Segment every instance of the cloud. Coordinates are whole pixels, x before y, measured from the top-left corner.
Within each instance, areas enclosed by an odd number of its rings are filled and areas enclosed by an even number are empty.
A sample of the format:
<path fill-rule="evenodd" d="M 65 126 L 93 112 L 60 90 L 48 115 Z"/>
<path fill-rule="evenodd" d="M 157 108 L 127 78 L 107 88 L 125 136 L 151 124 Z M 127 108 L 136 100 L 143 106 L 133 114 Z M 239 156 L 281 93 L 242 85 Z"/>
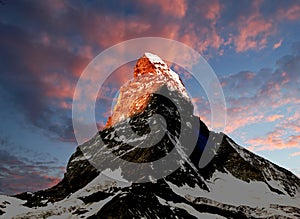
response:
<path fill-rule="evenodd" d="M 204 17 L 213 21 L 216 23 L 217 21 L 220 17 L 221 11 L 223 7 L 222 6 L 219 1 L 215 0 L 213 1 L 212 1 L 208 4 L 207 8 L 205 7 L 203 7 L 205 11 L 204 10 L 205 14 L 204 12 Z"/>
<path fill-rule="evenodd" d="M 217 1 L 204 1 L 197 4 L 192 1 L 156 1 L 149 0 L 142 2 L 128 1 L 124 2 L 110 1 L 106 3 L 100 2 L 89 2 L 85 4 L 54 1 L 8 3 L 3 11 L 0 27 L 3 31 L 0 37 L 1 41 L 0 57 L 2 61 L 0 65 L 2 70 L 0 86 L 10 94 L 7 99 L 14 102 L 20 113 L 24 113 L 32 124 L 45 130 L 53 132 L 61 139 L 65 141 L 74 141 L 71 123 L 71 104 L 76 82 L 85 67 L 94 56 L 108 47 L 122 41 L 145 36 L 156 36 L 169 38 L 181 41 L 195 48 L 206 57 L 210 57 L 211 53 L 222 55 L 225 49 L 234 48 L 239 52 L 261 49 L 268 45 L 269 40 L 278 30 L 282 18 L 293 21 L 298 19 L 299 3 L 285 4 L 278 3 L 271 5 L 258 1 L 233 4 Z M 258 72 L 245 71 L 225 77 L 222 81 L 229 103 L 228 109 L 230 122 L 227 131 L 232 132 L 240 127 L 260 121 L 272 120 L 271 116 L 278 113 L 269 112 L 267 108 L 274 109 L 297 101 L 298 97 L 292 93 L 298 78 L 299 57 L 291 55 L 278 60 L 276 70 L 270 69 L 263 69 Z M 113 75 L 106 85 L 117 88 L 129 79 L 127 74 L 121 73 Z M 103 101 L 102 113 L 106 112 L 115 91 L 98 98 Z M 282 40 L 272 45 L 278 47 Z M 130 68 L 121 72 L 131 72 Z M 111 7 L 118 3 L 119 7 Z M 92 98 L 97 94 L 91 94 Z M 20 22 L 16 22 L 17 17 Z M 263 112 L 268 112 L 267 116 Z"/>
<path fill-rule="evenodd" d="M 289 155 L 292 157 L 300 156 L 300 151 L 296 152 L 295 152 Z"/>
<path fill-rule="evenodd" d="M 245 71 L 225 77 L 221 79 L 226 97 L 228 108 L 228 119 L 227 132 L 239 136 L 240 129 L 250 125 L 262 124 L 266 124 L 266 128 L 271 125 L 267 123 L 273 123 L 276 128 L 271 131 L 261 132 L 261 136 L 254 137 L 247 142 L 252 150 L 272 150 L 288 148 L 300 148 L 299 125 L 300 121 L 299 106 L 300 102 L 299 89 L 300 76 L 299 78 L 300 64 L 300 59 L 298 55 L 298 51 L 294 51 L 289 55 L 284 56 L 277 60 L 275 64 L 276 69 L 263 69 L 257 72 L 251 72 Z M 297 50 L 298 47 L 294 46 L 293 49 Z"/>
<path fill-rule="evenodd" d="M 296 1 L 295 3 L 290 5 L 289 7 L 284 9 L 280 9 L 278 12 L 278 17 L 282 19 L 286 19 L 288 20 L 295 21 L 300 19 L 300 7 L 299 2 Z"/>
<path fill-rule="evenodd" d="M 184 17 L 186 14 L 187 9 L 187 5 L 185 0 L 169 0 L 161 1 L 151 0 L 142 1 L 144 5 L 145 3 L 148 7 L 152 7 L 159 6 L 162 12 L 162 13 L 172 16 L 180 18 Z"/>
<path fill-rule="evenodd" d="M 275 49 L 279 48 L 282 44 L 283 40 L 282 39 L 280 40 L 276 43 L 273 45 L 273 49 Z"/>
<path fill-rule="evenodd" d="M 54 136 L 62 141 L 74 141 L 71 114 L 71 106 L 73 94 L 77 81 L 85 67 L 95 56 L 108 47 L 125 40 L 148 36 L 169 38 L 183 42 L 199 51 L 207 58 L 224 54 L 224 51 L 245 52 L 252 50 L 259 50 L 268 46 L 275 49 L 280 47 L 283 40 L 273 43 L 273 39 L 281 39 L 274 35 L 287 24 L 294 24 L 299 18 L 299 1 L 268 3 L 260 1 L 242 1 L 237 4 L 233 4 L 222 1 L 155 1 L 151 0 L 141 1 L 88 1 L 83 4 L 79 2 L 58 1 L 24 1 L 18 2 L 10 1 L 1 8 L 0 63 L 1 73 L 0 78 L 1 104 L 7 112 L 11 112 L 11 117 L 26 116 L 26 127 L 33 125 L 44 130 L 43 135 Z M 262 69 L 258 72 L 244 71 L 221 78 L 228 104 L 228 121 L 227 130 L 230 134 L 239 133 L 239 129 L 256 123 L 271 123 L 277 127 L 275 131 L 252 139 L 253 147 L 271 149 L 282 148 L 286 145 L 290 147 L 297 147 L 300 117 L 296 112 L 300 110 L 292 107 L 286 115 L 282 108 L 300 104 L 299 71 L 300 42 L 293 45 L 295 52 L 278 60 L 274 69 Z M 1 173 L 7 175 L 1 179 L 1 187 L 8 193 L 29 190 L 36 190 L 54 184 L 58 179 L 54 173 L 50 176 L 47 171 L 59 172 L 61 168 L 53 163 L 51 169 L 47 163 L 35 163 L 10 153 L 6 150 L 1 150 L 3 158 Z M 132 68 L 124 66 L 112 75 L 101 89 L 98 99 L 96 114 L 99 128 L 103 126 L 118 88 L 131 78 Z M 206 99 L 194 99 L 198 106 L 200 116 L 209 124 L 210 112 Z M 24 187 L 19 183 L 18 178 L 25 181 Z M 90 93 L 91 98 L 98 94 Z M 190 57 L 182 57 L 188 61 Z M 24 166 L 23 173 L 20 166 Z"/>
<path fill-rule="evenodd" d="M 274 114 L 269 116 L 266 118 L 266 121 L 271 122 L 273 122 L 284 117 L 284 115 L 278 114 Z"/>
<path fill-rule="evenodd" d="M 300 109 L 295 107 L 300 104 L 299 88 L 300 76 L 299 78 L 300 62 L 299 54 L 300 48 L 297 43 L 294 43 L 290 54 L 279 58 L 274 64 L 274 68 L 263 68 L 256 72 L 252 71 L 243 71 L 233 74 L 224 76 L 220 79 L 226 99 L 227 105 L 227 120 L 226 133 L 240 137 L 243 132 L 249 127 L 256 127 L 256 125 L 263 124 L 268 128 L 261 132 L 261 136 L 256 138 L 252 137 L 255 141 L 248 142 L 254 145 L 258 148 L 265 144 L 278 144 L 273 146 L 279 148 L 286 144 L 290 147 L 296 147 L 297 138 L 293 138 L 300 130 L 299 128 L 300 118 L 296 113 Z M 195 102 L 198 107 L 200 116 L 209 124 L 210 112 L 207 100 L 202 101 L 196 100 Z M 288 131 L 283 135 L 278 136 L 278 140 L 272 142 L 263 136 L 274 126 Z M 289 113 L 285 112 L 285 108 L 289 108 Z M 273 145 L 269 145 L 265 148 L 271 148 Z M 246 138 L 243 142 L 247 142 Z"/>
<path fill-rule="evenodd" d="M 45 155 L 43 159 L 39 159 L 34 152 L 26 150 L 20 146 L 14 144 L 7 138 L 1 138 L 0 141 L 0 193 L 9 195 L 16 194 L 21 192 L 30 191 L 35 191 L 48 188 L 56 184 L 60 181 L 65 169 L 63 166 L 59 166 L 56 159 Z M 19 155 L 21 151 L 23 155 Z M 36 158 L 34 161 L 34 157 Z M 31 159 L 27 158 L 30 157 Z"/>
<path fill-rule="evenodd" d="M 224 9 L 222 15 L 222 23 L 226 30 L 222 35 L 229 39 L 224 41 L 235 47 L 236 52 L 245 52 L 251 50 L 260 50 L 269 46 L 275 36 L 289 23 L 297 21 L 300 17 L 299 13 L 300 5 L 298 1 L 278 2 L 272 5 L 267 2 L 261 1 L 257 1 L 247 2 L 245 1 L 235 5 L 224 4 Z M 274 49 L 278 48 L 282 44 L 282 40 L 273 44 Z"/>
<path fill-rule="evenodd" d="M 20 28 L 7 24 L 0 24 L 4 30 L 0 37 L 2 42 L 5 42 L 1 46 L 0 56 L 3 61 L 0 65 L 2 70 L 0 87 L 8 92 L 6 99 L 12 101 L 19 112 L 23 112 L 32 124 L 48 131 L 53 131 L 62 139 L 71 139 L 72 131 L 68 128 L 64 130 L 65 124 L 58 129 L 59 125 L 53 121 L 54 117 L 61 119 L 63 122 L 67 122 L 71 125 L 70 115 L 67 114 L 66 107 L 70 102 L 73 96 L 73 90 L 76 84 L 75 76 L 79 68 L 84 65 L 86 59 L 73 54 L 62 48 L 58 48 L 54 46 L 46 46 L 42 44 L 34 42 L 34 38 L 31 34 Z"/>
<path fill-rule="evenodd" d="M 254 49 L 260 50 L 260 49 L 264 48 L 267 44 L 268 38 L 274 33 L 275 29 L 273 22 L 264 19 L 260 16 L 255 14 L 250 17 L 244 18 L 246 17 L 241 17 L 240 25 L 238 29 L 238 35 L 234 37 L 233 41 L 236 47 L 236 51 L 239 52 L 243 52 L 247 50 Z"/>
<path fill-rule="evenodd" d="M 276 130 L 271 132 L 266 135 L 266 136 L 254 138 L 249 140 L 248 142 L 251 146 L 249 148 L 256 151 L 269 150 L 279 150 L 291 148 L 299 148 L 300 142 L 300 135 L 291 135 L 286 138 L 283 134 L 287 134 L 285 132 L 279 129 L 274 129 Z"/>
<path fill-rule="evenodd" d="M 124 8 L 133 10 L 133 16 L 124 16 L 121 9 L 112 10 L 109 6 L 99 3 L 86 4 L 82 10 L 76 11 L 81 6 L 76 3 L 72 6 L 67 2 L 61 4 L 57 2 L 53 3 L 45 1 L 46 2 L 31 3 L 18 5 L 13 3 L 9 4 L 3 16 L 8 20 L 0 25 L 6 31 L 0 37 L 2 42 L 0 56 L 4 60 L 1 67 L 7 74 L 2 74 L 0 86 L 7 91 L 18 109 L 25 114 L 29 122 L 38 127 L 55 133 L 59 139 L 66 141 L 74 141 L 71 124 L 71 104 L 77 80 L 88 63 L 97 53 L 110 46 L 121 41 L 137 37 L 148 36 L 158 36 L 181 40 L 202 51 L 206 50 L 211 46 L 217 50 L 223 41 L 216 29 L 216 24 L 221 7 L 216 0 L 211 5 L 207 3 L 202 8 L 206 13 L 202 25 L 207 25 L 206 29 L 198 26 L 196 21 L 192 21 L 189 10 L 194 10 L 192 6 L 184 1 L 160 2 L 148 1 L 141 3 L 132 2 L 122 3 Z M 122 73 L 116 74 L 107 83 L 117 88 L 127 81 L 132 69 L 129 74 Z M 24 18 L 17 25 L 11 18 L 17 15 Z M 114 98 L 110 96 L 101 99 L 106 101 Z M 29 15 L 22 10 L 26 5 Z M 139 5 L 139 11 L 135 10 L 135 5 Z M 91 92 L 91 99 L 96 95 Z M 210 34 L 209 28 L 214 29 Z M 60 19 L 59 23 L 53 22 Z M 191 23 L 191 26 L 184 24 Z M 127 67 L 126 72 L 130 72 Z M 68 121 L 68 125 L 63 124 Z"/>

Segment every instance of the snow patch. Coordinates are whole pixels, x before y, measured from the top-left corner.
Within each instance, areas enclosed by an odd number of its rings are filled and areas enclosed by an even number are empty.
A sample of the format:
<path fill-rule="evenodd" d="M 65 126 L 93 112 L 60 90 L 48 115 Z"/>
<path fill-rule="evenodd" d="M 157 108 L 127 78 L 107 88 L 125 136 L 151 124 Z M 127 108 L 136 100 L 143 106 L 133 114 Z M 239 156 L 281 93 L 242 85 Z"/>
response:
<path fill-rule="evenodd" d="M 0 210 L 1 210 L 5 212 L 4 214 L 0 216 L 0 218 L 11 218 L 15 216 L 15 215 L 22 214 L 22 213 L 30 211 L 31 209 L 27 207 L 23 206 L 23 205 L 26 201 L 16 198 L 4 195 L 0 195 Z"/>
<path fill-rule="evenodd" d="M 225 218 L 219 215 L 211 214 L 207 213 L 203 213 L 199 212 L 191 206 L 188 205 L 184 203 L 175 203 L 172 201 L 167 201 L 158 196 L 155 197 L 158 199 L 159 203 L 163 205 L 168 206 L 175 208 L 179 208 L 185 210 L 191 215 L 192 215 L 197 218 L 201 218 L 216 219 L 225 219 Z"/>
<path fill-rule="evenodd" d="M 236 178 L 232 175 L 227 173 L 223 173 L 216 171 L 210 180 L 210 182 L 206 181 L 209 188 L 209 192 L 202 189 L 197 185 L 197 186 L 193 188 L 188 186 L 186 184 L 180 187 L 166 180 L 166 182 L 169 186 L 173 192 L 182 197 L 186 198 L 190 196 L 195 198 L 202 197 L 226 204 L 237 206 L 243 205 L 255 208 L 261 208 L 263 207 L 269 209 L 272 204 L 287 206 L 299 207 L 297 203 L 300 203 L 300 197 L 291 197 L 287 195 L 279 195 L 270 191 L 265 183 L 263 182 L 252 181 L 249 183 Z"/>

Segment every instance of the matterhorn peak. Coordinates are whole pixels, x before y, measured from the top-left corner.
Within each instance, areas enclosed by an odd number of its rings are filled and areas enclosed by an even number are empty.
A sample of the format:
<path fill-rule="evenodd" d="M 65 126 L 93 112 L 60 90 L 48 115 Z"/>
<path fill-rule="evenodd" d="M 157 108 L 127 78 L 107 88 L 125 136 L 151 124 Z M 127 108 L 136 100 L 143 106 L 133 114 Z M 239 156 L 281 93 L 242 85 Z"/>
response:
<path fill-rule="evenodd" d="M 300 179 L 288 171 L 238 145 L 227 135 L 209 130 L 199 117 L 193 114 L 193 106 L 178 75 L 169 68 L 165 62 L 156 55 L 146 53 L 138 60 L 134 70 L 133 79 L 121 87 L 117 103 L 105 129 L 101 130 L 93 137 L 78 147 L 69 160 L 64 177 L 58 184 L 48 189 L 35 192 L 18 194 L 13 197 L 0 195 L 0 218 L 14 218 L 18 219 L 29 218 L 136 218 L 300 218 Z M 199 159 L 213 153 L 213 159 L 205 167 L 199 167 Z"/>
<path fill-rule="evenodd" d="M 177 91 L 181 97 L 186 101 L 191 104 L 191 101 L 185 88 L 178 74 L 171 70 L 169 66 L 158 56 L 147 52 L 138 60 L 134 68 L 133 79 L 124 85 L 120 89 L 120 93 L 118 99 L 111 116 L 109 117 L 105 127 L 109 127 L 127 118 L 129 118 L 145 110 L 152 97 L 152 94 L 157 93 L 162 87 L 166 86 L 169 91 Z"/>

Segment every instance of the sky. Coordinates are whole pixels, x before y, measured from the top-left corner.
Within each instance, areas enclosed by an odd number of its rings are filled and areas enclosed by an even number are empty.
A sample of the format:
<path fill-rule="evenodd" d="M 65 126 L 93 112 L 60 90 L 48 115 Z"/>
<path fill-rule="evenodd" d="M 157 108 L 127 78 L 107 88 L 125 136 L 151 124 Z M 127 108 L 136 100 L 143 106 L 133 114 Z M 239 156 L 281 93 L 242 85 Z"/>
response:
<path fill-rule="evenodd" d="M 20 192 L 44 189 L 56 184 L 63 176 L 69 158 L 75 150 L 77 145 L 72 126 L 72 100 L 77 81 L 85 68 L 99 53 L 112 46 L 123 41 L 141 37 L 160 37 L 176 40 L 189 46 L 201 54 L 217 74 L 223 89 L 227 106 L 227 121 L 225 132 L 239 144 L 300 176 L 300 27 L 300 1 L 285 0 L 245 1 L 191 0 L 95 1 L 91 0 L 81 1 L 27 1 L 1 0 L 0 5 L 0 132 L 0 194 L 15 194 Z M 111 107 L 118 90 L 132 75 L 134 62 L 116 69 L 98 95 L 95 115 L 100 129 L 104 124 L 111 111 Z M 200 118 L 210 126 L 210 109 L 206 97 L 200 90 L 198 95 L 192 80 L 182 71 L 178 71 L 188 91 L 193 92 Z"/>

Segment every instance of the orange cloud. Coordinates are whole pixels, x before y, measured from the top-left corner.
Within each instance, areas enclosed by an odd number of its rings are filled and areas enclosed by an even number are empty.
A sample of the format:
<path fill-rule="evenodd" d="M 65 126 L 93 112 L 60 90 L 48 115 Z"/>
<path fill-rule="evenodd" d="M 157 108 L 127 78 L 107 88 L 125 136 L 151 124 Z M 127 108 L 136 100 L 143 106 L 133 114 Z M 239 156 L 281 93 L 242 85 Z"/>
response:
<path fill-rule="evenodd" d="M 266 121 L 271 122 L 273 122 L 279 119 L 285 117 L 283 115 L 277 114 L 273 114 L 275 115 L 271 115 L 266 118 Z"/>

